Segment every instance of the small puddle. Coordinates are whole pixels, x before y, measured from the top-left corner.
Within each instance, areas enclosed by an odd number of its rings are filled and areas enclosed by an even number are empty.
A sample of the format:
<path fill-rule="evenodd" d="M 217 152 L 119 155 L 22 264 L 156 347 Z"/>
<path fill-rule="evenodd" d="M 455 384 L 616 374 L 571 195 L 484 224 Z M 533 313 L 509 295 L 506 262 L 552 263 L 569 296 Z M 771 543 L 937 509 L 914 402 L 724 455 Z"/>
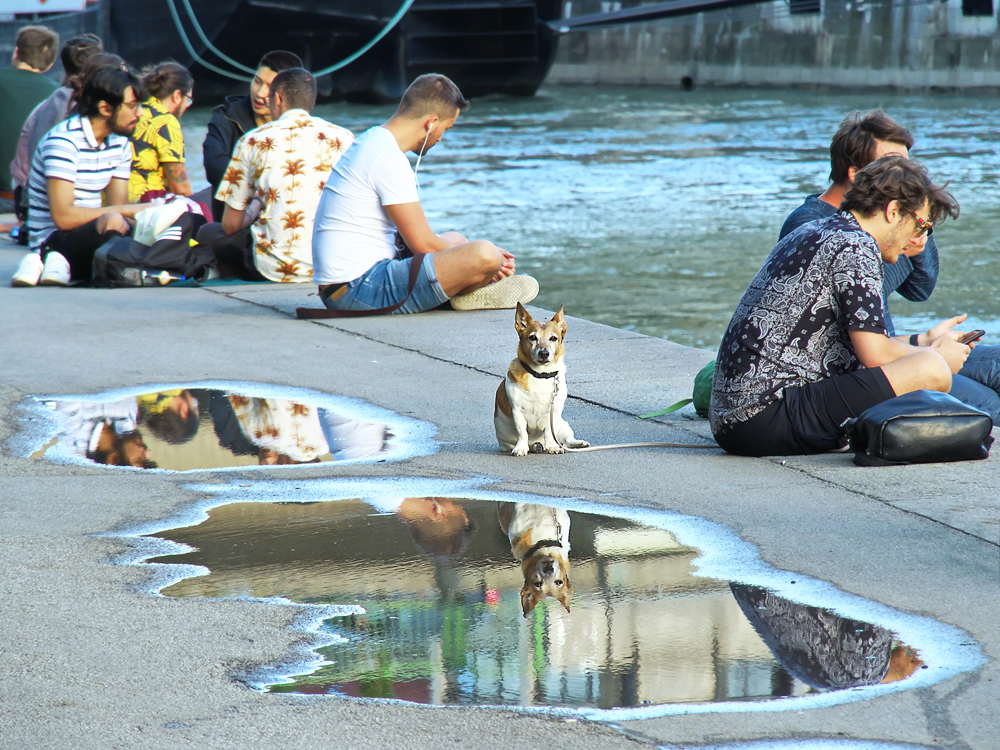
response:
<path fill-rule="evenodd" d="M 43 425 L 28 441 L 34 445 L 24 451 L 32 458 L 44 458 L 63 463 L 75 463 L 167 471 L 177 471 L 354 462 L 393 461 L 436 452 L 435 427 L 362 401 L 304 390 L 252 384 L 211 382 L 110 391 L 90 396 L 60 396 L 36 398 L 35 415 Z"/>
<path fill-rule="evenodd" d="M 680 515 L 535 497 L 485 495 L 466 484 L 422 480 L 368 481 L 313 480 L 236 486 L 204 485 L 193 488 L 215 494 L 195 524 L 154 533 L 174 554 L 143 560 L 183 566 L 161 594 L 174 597 L 250 597 L 326 607 L 310 628 L 322 642 L 307 663 L 247 680 L 270 692 L 345 695 L 422 703 L 595 709 L 620 719 L 705 710 L 759 710 L 802 701 L 826 705 L 938 680 L 955 672 L 958 645 L 976 647 L 953 629 L 843 594 L 825 583 L 767 568 L 750 546 L 714 524 Z M 531 553 L 523 566 L 513 551 Z M 726 567 L 743 575 L 719 576 Z"/>

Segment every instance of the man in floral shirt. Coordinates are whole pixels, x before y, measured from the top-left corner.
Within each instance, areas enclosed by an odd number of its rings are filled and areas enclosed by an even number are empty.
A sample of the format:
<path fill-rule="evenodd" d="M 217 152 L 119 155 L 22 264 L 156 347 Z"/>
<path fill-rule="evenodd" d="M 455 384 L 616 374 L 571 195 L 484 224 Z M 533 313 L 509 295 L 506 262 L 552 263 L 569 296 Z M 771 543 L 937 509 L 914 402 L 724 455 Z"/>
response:
<path fill-rule="evenodd" d="M 891 339 L 886 330 L 882 296 L 882 263 L 894 264 L 912 238 L 929 233 L 938 217 L 959 215 L 953 196 L 931 182 L 924 167 L 901 156 L 890 154 L 859 170 L 836 215 L 802 226 L 779 241 L 744 294 L 724 336 L 717 359 L 709 415 L 714 436 L 726 451 L 746 456 L 817 454 L 841 447 L 846 437 L 844 423 L 877 403 L 916 390 L 950 391 L 951 379 L 969 355 L 969 347 L 958 343 L 952 327 L 965 318 L 953 318 L 916 337 Z"/>
<path fill-rule="evenodd" d="M 354 140 L 351 132 L 309 114 L 316 102 L 316 84 L 312 74 L 301 68 L 290 68 L 278 74 L 270 86 L 272 121 L 246 134 L 238 142 L 230 165 L 215 197 L 226 205 L 221 224 L 206 225 L 199 233 L 198 242 L 211 244 L 223 271 L 245 279 L 284 282 L 310 282 L 312 278 L 312 229 L 318 203 L 333 166 Z"/>

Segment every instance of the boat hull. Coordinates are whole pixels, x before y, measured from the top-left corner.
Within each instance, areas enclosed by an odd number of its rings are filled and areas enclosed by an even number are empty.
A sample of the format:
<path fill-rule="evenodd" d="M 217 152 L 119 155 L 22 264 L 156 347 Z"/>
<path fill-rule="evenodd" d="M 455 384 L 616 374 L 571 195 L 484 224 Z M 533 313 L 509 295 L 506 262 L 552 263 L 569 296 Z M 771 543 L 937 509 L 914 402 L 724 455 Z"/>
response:
<path fill-rule="evenodd" d="M 495 94 L 532 95 L 544 79 L 554 58 L 558 35 L 546 25 L 558 12 L 558 1 L 542 0 L 417 0 L 397 25 L 357 61 L 318 79 L 320 95 L 323 100 L 386 101 L 398 99 L 409 83 L 420 74 L 434 71 L 451 77 L 468 97 Z M 297 53 L 310 70 L 320 70 L 341 61 L 375 38 L 401 6 L 402 0 L 191 0 L 191 7 L 204 34 L 218 51 L 251 69 L 268 50 L 285 49 Z M 224 76 L 201 65 L 186 47 L 166 1 L 105 0 L 108 32 L 118 53 L 138 67 L 171 58 L 191 67 L 198 82 L 200 100 L 246 91 L 246 80 Z M 239 76 L 250 77 L 222 60 L 202 42 L 181 0 L 174 0 L 183 29 L 198 58 Z"/>

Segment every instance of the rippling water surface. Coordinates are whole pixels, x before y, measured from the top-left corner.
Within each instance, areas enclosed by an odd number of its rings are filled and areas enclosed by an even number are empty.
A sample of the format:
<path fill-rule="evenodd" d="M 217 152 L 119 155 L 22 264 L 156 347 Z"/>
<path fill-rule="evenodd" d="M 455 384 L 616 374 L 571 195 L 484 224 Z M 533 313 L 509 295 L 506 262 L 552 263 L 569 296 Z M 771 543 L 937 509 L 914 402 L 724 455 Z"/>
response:
<path fill-rule="evenodd" d="M 943 265 L 938 287 L 930 301 L 914 304 L 894 295 L 889 303 L 900 331 L 925 330 L 931 321 L 962 311 L 988 332 L 986 342 L 1000 342 L 1000 267 L 996 255 L 1000 225 L 999 157 L 993 144 L 1000 127 L 1000 104 L 995 99 L 936 95 L 850 94 L 821 95 L 790 90 L 734 90 L 681 92 L 656 89 L 547 88 L 531 99 L 491 98 L 478 100 L 421 165 L 422 200 L 436 231 L 459 230 L 471 237 L 490 239 L 516 254 L 519 270 L 535 275 L 541 283 L 540 306 L 555 307 L 564 302 L 570 314 L 704 348 L 716 349 L 739 297 L 775 243 L 783 219 L 809 193 L 820 192 L 827 185 L 829 140 L 846 111 L 883 106 L 918 139 L 913 155 L 926 163 L 937 180 L 952 179 L 963 217 L 936 232 Z M 387 119 L 394 107 L 337 104 L 320 106 L 316 113 L 358 133 Z M 199 150 L 209 112 L 193 111 L 183 118 L 193 178 L 201 179 Z"/>

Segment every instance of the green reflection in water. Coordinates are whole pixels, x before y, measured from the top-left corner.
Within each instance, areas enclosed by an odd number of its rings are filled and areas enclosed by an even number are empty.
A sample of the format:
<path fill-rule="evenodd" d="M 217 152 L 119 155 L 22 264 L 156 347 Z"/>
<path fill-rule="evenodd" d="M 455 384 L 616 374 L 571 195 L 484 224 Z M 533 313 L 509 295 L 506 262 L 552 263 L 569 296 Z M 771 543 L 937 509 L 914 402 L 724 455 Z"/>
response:
<path fill-rule="evenodd" d="M 382 498 L 309 503 L 238 503 L 216 507 L 202 524 L 156 535 L 197 547 L 197 551 L 155 560 L 205 565 L 212 573 L 183 580 L 163 590 L 164 595 L 182 597 L 281 596 L 299 602 L 361 606 L 365 613 L 327 619 L 322 627 L 338 636 L 338 642 L 318 650 L 328 662 L 312 673 L 270 688 L 273 693 L 332 693 L 440 704 L 543 705 L 613 707 L 666 703 L 759 699 L 808 693 L 811 689 L 875 683 L 887 675 L 892 637 L 887 631 L 772 597 L 735 599 L 728 583 L 691 575 L 696 549 L 679 545 L 670 532 L 619 519 L 569 511 L 571 613 L 550 597 L 522 617 L 520 590 L 526 581 L 498 519 L 498 502 L 443 498 Z M 753 626 L 744 615 L 746 609 L 777 612 L 779 623 L 755 616 Z M 802 656 L 798 633 L 818 635 Z M 792 623 L 791 653 L 780 629 Z"/>

